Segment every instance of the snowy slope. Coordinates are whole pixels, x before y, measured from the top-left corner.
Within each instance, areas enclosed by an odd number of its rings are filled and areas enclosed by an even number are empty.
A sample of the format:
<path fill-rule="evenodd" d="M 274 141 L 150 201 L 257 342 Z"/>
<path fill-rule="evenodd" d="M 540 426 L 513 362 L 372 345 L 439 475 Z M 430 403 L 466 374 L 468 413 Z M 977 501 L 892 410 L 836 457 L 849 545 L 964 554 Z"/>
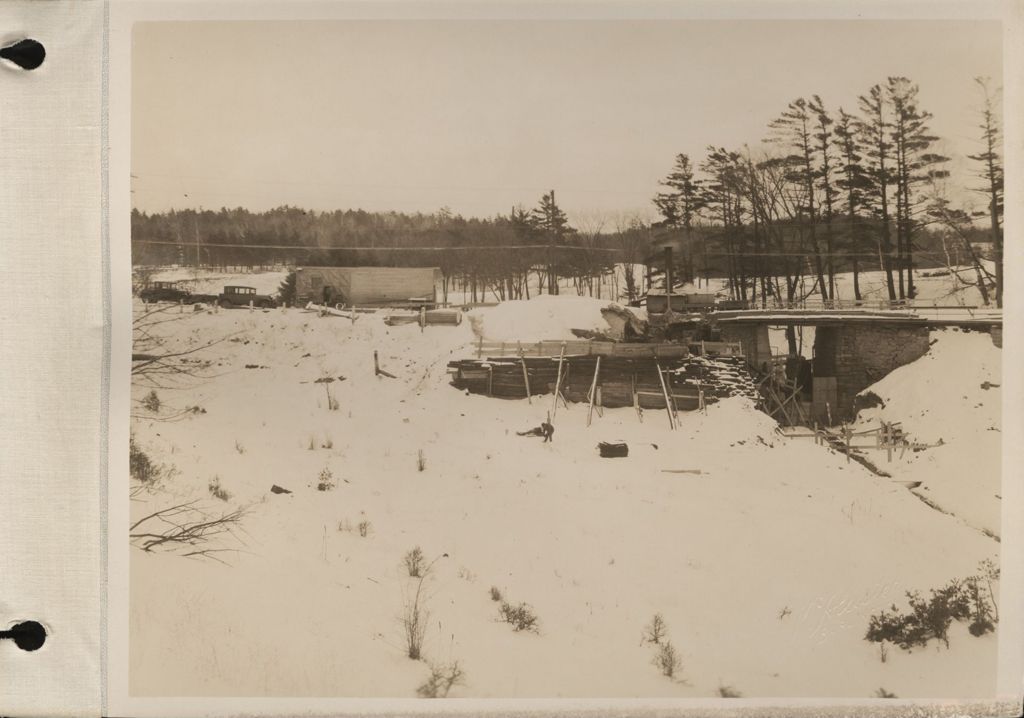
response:
<path fill-rule="evenodd" d="M 417 545 L 434 564 L 425 586 L 430 617 L 423 653 L 430 661 L 460 661 L 467 678 L 451 695 L 490 697 L 615 696 L 711 697 L 727 684 L 748 696 L 872 696 L 880 686 L 902 697 L 991 695 L 997 637 L 974 638 L 956 628 L 949 650 L 892 651 L 886 663 L 863 637 L 868 617 L 914 589 L 926 590 L 973 571 L 980 559 L 997 557 L 998 544 L 956 518 L 931 509 L 902 487 L 803 439 L 782 439 L 772 421 L 741 398 L 724 401 L 701 413 L 684 414 L 675 433 L 663 413 L 608 410 L 587 429 L 584 406 L 557 409 L 553 444 L 515 435 L 543 420 L 552 407 L 546 399 L 506 401 L 462 394 L 447 384 L 446 361 L 472 355 L 472 327 L 386 327 L 378 314 L 363 315 L 355 322 L 293 310 L 188 314 L 161 327 L 171 348 L 183 349 L 233 335 L 197 355 L 212 359 L 211 378 L 160 392 L 166 416 L 191 405 L 206 410 L 169 423 L 137 408 L 136 439 L 155 460 L 176 470 L 157 487 L 133 497 L 132 519 L 196 498 L 216 512 L 248 507 L 238 538 L 220 541 L 226 563 L 133 549 L 131 568 L 131 692 L 146 695 L 318 695 L 414 696 L 428 669 L 405 656 L 399 617 L 415 586 L 401 568 L 402 555 Z M 677 681 L 660 675 L 640 634 L 655 612 L 662 613 L 683 663 Z M 493 584 L 510 602 L 528 601 L 540 618 L 539 634 L 511 631 L 487 593 Z M 628 458 L 601 459 L 594 448 L 599 440 L 628 441 Z M 551 325 L 574 326 L 580 308 L 563 296 Z M 231 496 L 225 503 L 211 497 L 206 488 L 214 476 Z M 317 492 L 318 474 L 328 467 L 338 488 Z M 329 411 L 323 376 L 346 378 L 328 385 L 339 410 Z M 373 376 L 374 350 L 395 379 Z M 273 483 L 294 493 L 272 495 Z"/>
<path fill-rule="evenodd" d="M 884 467 L 899 478 L 924 482 L 917 490 L 920 494 L 974 526 L 999 534 L 1001 482 L 1001 398 L 1002 350 L 996 347 L 988 334 L 950 330 L 932 332 L 933 343 L 927 354 L 915 362 L 897 369 L 867 390 L 882 399 L 884 406 L 861 410 L 858 419 L 858 426 L 878 426 L 879 420 L 900 422 L 913 441 L 929 444 L 943 443 L 920 452 L 906 452 L 903 457 Z"/>

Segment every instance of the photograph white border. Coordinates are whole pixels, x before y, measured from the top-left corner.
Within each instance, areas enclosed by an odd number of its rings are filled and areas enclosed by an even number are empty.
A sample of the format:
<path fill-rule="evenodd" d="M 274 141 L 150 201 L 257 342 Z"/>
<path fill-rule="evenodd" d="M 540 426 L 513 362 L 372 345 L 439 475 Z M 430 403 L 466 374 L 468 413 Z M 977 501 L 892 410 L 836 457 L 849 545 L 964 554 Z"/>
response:
<path fill-rule="evenodd" d="M 1022 444 L 1012 438 L 1024 436 L 1024 382 L 1009 360 L 1004 371 L 1002 584 L 998 692 L 991 701 L 820 699 L 745 699 L 569 700 L 453 699 L 447 700 L 326 698 L 142 698 L 129 695 L 128 586 L 129 546 L 127 541 L 129 398 L 131 324 L 130 187 L 131 28 L 134 22 L 166 20 L 437 19 L 455 18 L 524 19 L 800 19 L 998 19 L 1004 22 L 1004 118 L 1022 118 L 1022 6 L 1020 2 L 907 1 L 779 2 L 774 0 L 735 2 L 508 2 L 504 0 L 469 2 L 277 2 L 254 0 L 226 2 L 152 2 L 116 0 L 109 6 L 109 189 L 111 348 L 111 391 L 109 431 L 107 608 L 104 716 L 162 716 L 340 714 L 372 715 L 402 713 L 629 715 L 754 712 L 760 715 L 897 715 L 925 705 L 936 715 L 1018 715 L 1024 674 L 1024 581 L 1021 514 L 1024 498 L 1021 476 Z M 1008 201 L 1005 212 L 1007 276 L 1018 277 L 1024 257 L 1021 240 L 1022 206 Z M 1020 197 L 1021 123 L 1005 121 L 1006 197 Z M 1004 350 L 1011 357 L 1021 355 L 1020 317 L 1024 316 L 1022 292 L 1007 292 Z"/>

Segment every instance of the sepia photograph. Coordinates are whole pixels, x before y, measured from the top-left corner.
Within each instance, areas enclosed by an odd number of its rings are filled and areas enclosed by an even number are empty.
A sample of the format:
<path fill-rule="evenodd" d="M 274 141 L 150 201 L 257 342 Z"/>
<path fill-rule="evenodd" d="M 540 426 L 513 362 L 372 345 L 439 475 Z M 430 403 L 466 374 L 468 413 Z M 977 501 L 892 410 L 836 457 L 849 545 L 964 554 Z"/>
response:
<path fill-rule="evenodd" d="M 750 699 L 853 699 L 884 707 L 903 699 L 993 700 L 1007 616 L 1020 604 L 1002 585 L 1004 209 L 1003 23 L 980 19 L 396 18 L 139 21 L 131 27 L 131 399 L 126 488 L 111 500 L 125 504 L 129 520 L 111 541 L 127 547 L 127 692 L 132 697 L 475 699 L 713 699 L 728 708 Z"/>

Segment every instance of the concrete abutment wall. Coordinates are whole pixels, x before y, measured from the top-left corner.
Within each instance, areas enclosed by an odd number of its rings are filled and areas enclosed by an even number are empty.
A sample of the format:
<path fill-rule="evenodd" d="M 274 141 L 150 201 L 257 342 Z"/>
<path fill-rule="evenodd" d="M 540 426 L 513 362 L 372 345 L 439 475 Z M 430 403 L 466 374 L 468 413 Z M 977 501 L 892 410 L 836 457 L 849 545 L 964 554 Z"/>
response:
<path fill-rule="evenodd" d="M 839 326 L 818 328 L 815 341 L 815 365 L 834 367 L 835 382 L 819 382 L 816 374 L 814 403 L 816 414 L 827 400 L 830 406 L 833 422 L 853 419 L 853 405 L 856 395 L 894 370 L 918 359 L 929 350 L 929 331 L 927 327 L 902 327 L 856 324 Z M 815 416 L 819 421 L 826 422 L 827 416 Z"/>

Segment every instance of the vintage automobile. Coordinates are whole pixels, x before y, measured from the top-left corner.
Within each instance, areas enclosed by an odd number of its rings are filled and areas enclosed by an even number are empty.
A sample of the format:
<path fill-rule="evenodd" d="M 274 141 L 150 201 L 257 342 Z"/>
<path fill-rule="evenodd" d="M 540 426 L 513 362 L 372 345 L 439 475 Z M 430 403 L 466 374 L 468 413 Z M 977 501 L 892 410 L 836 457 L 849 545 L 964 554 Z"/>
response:
<path fill-rule="evenodd" d="M 152 284 L 139 292 L 139 297 L 146 303 L 163 301 L 192 303 L 191 293 L 187 290 L 179 286 L 179 282 L 171 281 L 154 281 Z"/>
<path fill-rule="evenodd" d="M 245 307 L 251 305 L 261 308 L 274 308 L 278 306 L 275 298 L 269 295 L 257 294 L 256 289 L 252 287 L 240 286 L 225 286 L 223 291 L 218 297 L 218 302 L 221 307 Z"/>

